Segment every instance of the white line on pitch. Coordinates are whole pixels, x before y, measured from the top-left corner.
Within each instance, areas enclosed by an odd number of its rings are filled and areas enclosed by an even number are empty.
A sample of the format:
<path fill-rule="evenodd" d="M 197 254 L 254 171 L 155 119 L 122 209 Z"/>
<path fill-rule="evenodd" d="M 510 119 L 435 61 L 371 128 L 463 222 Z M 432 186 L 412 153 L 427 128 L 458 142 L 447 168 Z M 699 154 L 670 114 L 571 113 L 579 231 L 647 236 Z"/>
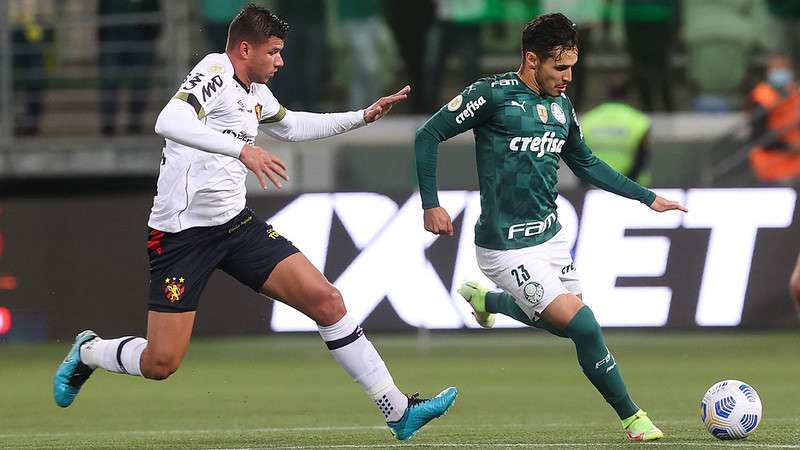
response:
<path fill-rule="evenodd" d="M 224 429 L 190 429 L 168 430 L 127 430 L 105 431 L 71 431 L 47 433 L 6 433 L 0 434 L 0 439 L 25 437 L 30 438 L 65 437 L 83 435 L 108 435 L 147 436 L 163 434 L 191 434 L 202 433 L 206 434 L 215 433 L 225 434 L 236 433 L 277 433 L 310 432 L 375 430 L 386 430 L 385 425 L 377 425 L 373 426 L 329 426 L 307 427 L 279 427 Z M 469 424 L 470 429 L 489 428 L 493 429 L 502 428 L 525 428 L 531 425 L 526 423 L 510 424 Z M 697 420 L 677 420 L 659 421 L 659 425 L 678 425 L 697 424 L 699 429 L 703 425 Z M 539 428 L 558 428 L 565 427 L 571 424 L 566 423 L 542 423 L 535 425 Z M 780 417 L 778 418 L 770 418 L 769 423 L 795 423 L 797 418 Z M 446 424 L 434 424 L 428 428 L 445 429 L 462 428 L 466 425 L 452 425 Z M 612 422 L 593 421 L 582 423 L 586 427 L 608 425 Z"/>
<path fill-rule="evenodd" d="M 425 448 L 442 447 L 465 448 L 539 448 L 562 447 L 589 447 L 593 448 L 602 447 L 618 447 L 625 446 L 625 443 L 497 443 L 488 442 L 478 443 L 452 443 L 437 442 L 433 443 L 407 443 L 385 444 L 352 444 L 330 445 L 286 446 L 245 448 L 211 449 L 206 450 L 302 450 L 325 449 L 364 449 L 387 448 Z M 689 446 L 731 448 L 795 449 L 800 449 L 800 445 L 782 444 L 736 443 L 712 442 L 652 442 L 639 444 L 651 446 Z"/>
<path fill-rule="evenodd" d="M 220 433 L 243 433 L 247 432 L 266 433 L 295 432 L 336 431 L 379 430 L 386 429 L 386 426 L 329 426 L 325 427 L 289 427 L 230 429 L 192 429 L 170 430 L 147 430 L 93 431 L 62 432 L 50 433 L 22 433 L 0 434 L 0 438 L 25 437 L 63 437 L 79 435 L 147 435 L 170 434 Z"/>

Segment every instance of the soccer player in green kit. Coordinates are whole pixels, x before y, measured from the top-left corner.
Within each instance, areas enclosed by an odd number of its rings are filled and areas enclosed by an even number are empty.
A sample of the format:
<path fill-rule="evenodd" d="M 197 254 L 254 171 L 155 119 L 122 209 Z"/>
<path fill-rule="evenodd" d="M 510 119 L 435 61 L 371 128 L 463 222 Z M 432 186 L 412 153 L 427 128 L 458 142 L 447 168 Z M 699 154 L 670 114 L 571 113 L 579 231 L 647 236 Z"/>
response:
<path fill-rule="evenodd" d="M 495 314 L 500 313 L 574 342 L 579 362 L 585 375 L 619 416 L 628 439 L 632 441 L 648 441 L 662 438 L 663 434 L 631 399 L 617 363 L 605 344 L 602 332 L 590 308 L 582 303 L 578 272 L 571 259 L 570 249 L 556 215 L 557 171 L 560 158 L 583 180 L 603 189 L 643 203 L 658 212 L 686 209 L 677 202 L 666 200 L 622 175 L 594 156 L 583 140 L 577 117 L 565 92 L 578 58 L 577 35 L 574 24 L 563 14 L 542 15 L 526 25 L 522 33 L 522 61 L 519 70 L 481 79 L 466 88 L 417 130 L 415 144 L 416 161 L 426 230 L 435 234 L 453 235 L 452 218 L 438 203 L 436 173 L 438 143 L 471 129 L 474 133 L 482 212 L 474 229 L 478 266 L 502 291 L 492 292 L 474 282 L 464 283 L 458 291 L 469 303 L 479 324 L 487 328 L 493 326 Z"/>

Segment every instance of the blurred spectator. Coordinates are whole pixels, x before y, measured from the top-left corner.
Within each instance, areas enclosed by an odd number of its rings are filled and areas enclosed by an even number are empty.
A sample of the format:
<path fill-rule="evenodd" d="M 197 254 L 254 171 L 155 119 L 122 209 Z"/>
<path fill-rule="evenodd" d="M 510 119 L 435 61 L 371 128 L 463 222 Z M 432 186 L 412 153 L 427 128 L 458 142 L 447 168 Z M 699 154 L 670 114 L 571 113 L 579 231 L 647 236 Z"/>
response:
<path fill-rule="evenodd" d="M 794 302 L 795 308 L 798 314 L 798 318 L 800 319 L 800 255 L 798 255 L 798 259 L 790 279 L 790 294 Z"/>
<path fill-rule="evenodd" d="M 350 78 L 348 101 L 350 109 L 358 109 L 363 108 L 380 96 L 382 92 L 380 58 L 379 52 L 381 25 L 378 0 L 339 0 L 338 5 L 338 11 L 342 29 L 347 44 L 350 48 L 352 76 Z"/>
<path fill-rule="evenodd" d="M 624 103 L 623 99 L 627 92 L 627 84 L 611 88 L 609 94 L 610 101 L 599 105 L 581 116 L 581 128 L 586 142 L 596 156 L 624 175 L 644 186 L 649 186 L 651 182 L 651 174 L 647 167 L 647 162 L 650 152 L 650 142 L 649 135 L 651 127 L 651 120 L 646 114 Z"/>
<path fill-rule="evenodd" d="M 800 1 L 796 0 L 767 0 L 768 11 L 770 14 L 770 21 L 769 28 L 773 31 L 774 49 L 790 57 L 794 71 L 800 70 Z"/>
<path fill-rule="evenodd" d="M 539 0 L 434 0 L 436 20 L 431 24 L 425 43 L 421 88 L 416 90 L 422 101 L 420 112 L 429 113 L 439 108 L 444 101 L 441 97 L 445 69 L 452 58 L 456 63 L 457 79 L 451 80 L 448 76 L 447 81 L 459 86 L 472 83 L 482 76 L 480 68 L 483 50 L 482 41 L 484 25 L 490 23 L 505 23 L 509 22 L 526 23 L 540 13 Z M 408 20 L 419 20 L 418 14 Z M 501 31 L 503 27 L 495 27 L 493 31 Z"/>
<path fill-rule="evenodd" d="M 757 49 L 766 47 L 766 9 L 763 0 L 692 0 L 684 3 L 683 39 L 686 47 L 687 60 L 686 65 L 688 78 L 695 90 L 694 106 L 696 110 L 708 112 L 727 111 L 741 107 L 744 81 Z"/>
<path fill-rule="evenodd" d="M 282 104 L 290 110 L 314 111 L 327 89 L 326 83 L 329 78 L 326 17 L 326 2 L 322 0 L 277 0 L 277 14 L 291 24 L 282 53 L 283 59 L 290 62 L 280 69 L 271 83 Z"/>
<path fill-rule="evenodd" d="M 392 32 L 405 69 L 407 79 L 413 90 L 408 100 L 410 104 L 412 114 L 429 113 L 428 105 L 430 102 L 424 97 L 425 71 L 424 63 L 426 59 L 425 49 L 427 37 L 433 22 L 435 7 L 433 0 L 383 0 L 383 9 L 386 15 L 387 24 Z"/>
<path fill-rule="evenodd" d="M 769 182 L 786 182 L 800 177 L 800 90 L 794 79 L 790 61 L 784 55 L 772 55 L 768 62 L 766 79 L 758 84 L 751 93 L 752 140 L 758 144 L 750 152 L 750 160 L 754 173 L 759 180 Z"/>
<path fill-rule="evenodd" d="M 102 134 L 109 136 L 116 133 L 116 120 L 119 104 L 120 89 L 125 86 L 129 87 L 129 114 L 126 132 L 133 134 L 142 133 L 142 115 L 145 109 L 150 79 L 155 63 L 156 41 L 160 32 L 159 0 L 100 0 L 98 4 L 99 26 L 101 92 Z"/>
<path fill-rule="evenodd" d="M 633 84 L 637 87 L 643 109 L 647 111 L 663 110 L 674 111 L 674 103 L 671 83 L 671 57 L 677 34 L 678 0 L 623 0 L 623 16 L 625 24 L 626 46 L 631 61 L 630 72 Z M 661 108 L 656 108 L 656 97 L 661 99 Z"/>
<path fill-rule="evenodd" d="M 37 14 L 37 0 L 25 0 L 20 2 L 16 2 L 11 9 L 11 39 L 13 56 L 12 63 L 14 70 L 14 94 L 23 98 L 17 102 L 23 105 L 22 116 L 15 121 L 15 134 L 23 136 L 39 134 L 40 122 L 44 104 L 43 99 L 46 82 L 44 63 L 45 53 L 52 43 L 52 30 L 46 28 Z"/>
<path fill-rule="evenodd" d="M 479 65 L 481 53 L 481 23 L 488 9 L 487 0 L 436 0 L 436 18 L 430 31 L 426 42 L 424 67 L 426 77 L 421 94 L 428 102 L 426 108 L 427 112 L 435 111 L 442 105 L 441 94 L 443 71 L 450 56 L 455 56 L 458 63 L 458 73 L 461 78 L 453 81 L 460 86 L 470 84 L 480 77 Z"/>
<path fill-rule="evenodd" d="M 575 109 L 580 112 L 585 96 L 585 89 L 588 70 L 586 62 L 593 49 L 592 38 L 597 39 L 597 34 L 603 31 L 603 21 L 607 0 L 542 0 L 542 13 L 560 12 L 570 19 L 576 24 L 579 40 L 579 60 L 572 72 L 572 81 L 570 85 L 569 97 Z"/>
<path fill-rule="evenodd" d="M 249 0 L 202 0 L 201 9 L 205 27 L 203 34 L 207 38 L 210 52 L 224 52 L 227 40 L 228 28 L 232 20 Z"/>

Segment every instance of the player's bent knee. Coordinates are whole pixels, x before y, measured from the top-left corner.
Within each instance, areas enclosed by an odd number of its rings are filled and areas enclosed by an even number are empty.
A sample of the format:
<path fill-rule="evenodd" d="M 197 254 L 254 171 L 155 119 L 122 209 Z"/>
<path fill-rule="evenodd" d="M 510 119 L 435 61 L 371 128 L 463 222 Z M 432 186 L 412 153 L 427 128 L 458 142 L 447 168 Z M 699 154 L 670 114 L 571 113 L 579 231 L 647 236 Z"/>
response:
<path fill-rule="evenodd" d="M 559 329 L 566 329 L 582 309 L 586 307 L 580 298 L 574 294 L 566 293 L 558 296 L 546 307 L 542 313 L 542 317 L 549 323 Z"/>
<path fill-rule="evenodd" d="M 155 380 L 164 380 L 166 379 L 177 371 L 180 365 L 180 361 L 178 358 L 164 357 L 157 357 L 155 358 L 143 358 L 141 364 L 141 373 L 145 378 Z"/>
<path fill-rule="evenodd" d="M 565 329 L 566 334 L 571 338 L 576 339 L 594 338 L 602 335 L 601 329 L 592 311 L 589 307 L 584 305 L 576 314 Z"/>
<path fill-rule="evenodd" d="M 340 291 L 333 286 L 330 285 L 315 294 L 315 301 L 310 316 L 316 323 L 322 326 L 329 326 L 334 324 L 340 320 L 346 313 L 346 309 Z"/>
<path fill-rule="evenodd" d="M 177 371 L 178 367 L 176 366 L 156 365 L 145 369 L 143 366 L 142 370 L 142 374 L 145 378 L 153 380 L 165 380 L 170 376 Z"/>

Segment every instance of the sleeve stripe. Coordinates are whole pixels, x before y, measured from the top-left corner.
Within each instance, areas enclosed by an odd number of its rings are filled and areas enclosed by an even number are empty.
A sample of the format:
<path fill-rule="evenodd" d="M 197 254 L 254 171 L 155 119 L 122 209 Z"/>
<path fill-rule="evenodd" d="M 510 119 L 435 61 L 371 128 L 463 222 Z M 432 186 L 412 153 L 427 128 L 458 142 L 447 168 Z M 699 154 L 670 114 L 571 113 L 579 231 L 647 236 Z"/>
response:
<path fill-rule="evenodd" d="M 279 109 L 273 116 L 260 120 L 260 124 L 274 123 L 280 121 L 285 117 L 286 113 L 286 109 L 281 105 Z"/>
<path fill-rule="evenodd" d="M 190 93 L 183 92 L 179 92 L 173 97 L 177 99 L 182 100 L 190 104 L 198 115 L 198 119 L 202 119 L 206 114 L 203 108 L 194 94 Z"/>

